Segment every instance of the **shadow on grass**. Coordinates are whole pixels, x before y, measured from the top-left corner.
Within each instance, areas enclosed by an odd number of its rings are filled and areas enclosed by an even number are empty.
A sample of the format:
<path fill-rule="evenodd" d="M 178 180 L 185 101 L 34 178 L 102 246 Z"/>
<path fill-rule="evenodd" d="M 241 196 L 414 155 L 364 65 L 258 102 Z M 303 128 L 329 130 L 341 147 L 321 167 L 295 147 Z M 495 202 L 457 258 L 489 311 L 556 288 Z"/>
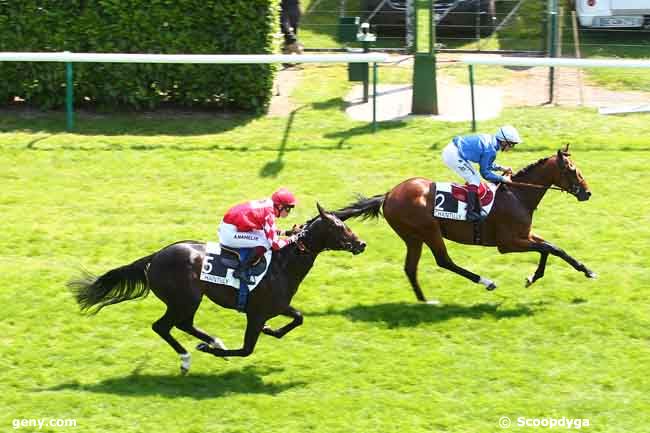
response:
<path fill-rule="evenodd" d="M 467 306 L 451 304 L 432 305 L 428 304 L 396 303 L 386 303 L 375 305 L 361 305 L 341 310 L 331 310 L 321 313 L 309 313 L 305 315 L 316 316 L 341 315 L 352 321 L 374 322 L 383 324 L 390 328 L 409 327 L 416 326 L 423 323 L 437 323 L 457 318 L 480 319 L 490 317 L 499 320 L 504 319 L 533 316 L 537 309 L 521 304 L 514 308 L 500 308 L 500 304 L 490 303 L 484 303 Z M 541 307 L 541 303 L 535 305 Z"/>
<path fill-rule="evenodd" d="M 236 393 L 249 394 L 261 394 L 276 395 L 288 389 L 298 386 L 303 386 L 304 382 L 274 383 L 264 383 L 261 377 L 282 370 L 277 368 L 269 368 L 247 367 L 240 371 L 230 371 L 225 373 L 213 375 L 209 374 L 191 374 L 187 376 L 171 375 L 133 374 L 122 377 L 110 378 L 94 384 L 65 383 L 39 391 L 57 391 L 68 390 L 141 397 L 141 396 L 160 395 L 168 398 L 187 397 L 198 399 L 214 398 Z"/>
<path fill-rule="evenodd" d="M 324 134 L 324 137 L 329 138 L 339 138 L 338 144 L 338 148 L 342 148 L 348 139 L 360 135 L 369 135 L 371 140 L 373 131 L 371 123 L 363 125 L 351 128 L 347 130 Z M 405 127 L 408 125 L 404 122 L 398 121 L 393 121 L 391 122 L 381 122 L 377 124 L 377 132 L 386 131 Z"/>
<path fill-rule="evenodd" d="M 175 111 L 163 110 L 159 112 L 114 112 L 103 114 L 80 112 L 75 113 L 75 126 L 72 133 L 80 135 L 102 135 L 107 136 L 128 135 L 141 136 L 160 135 L 191 136 L 215 134 L 225 132 L 245 125 L 260 117 L 252 114 L 181 110 Z M 0 132 L 11 132 L 18 131 L 22 132 L 59 134 L 57 133 L 67 133 L 65 111 L 42 111 L 27 109 L 9 109 L 5 107 L 0 107 L 0 114 L 3 118 L 0 124 Z"/>
<path fill-rule="evenodd" d="M 305 106 L 301 106 L 291 112 L 288 118 L 280 145 L 279 146 L 278 153 L 275 160 L 267 162 L 260 170 L 259 175 L 261 177 L 276 177 L 284 167 L 284 163 L 283 158 L 290 133 L 292 129 L 296 114 L 301 110 L 305 108 Z"/>

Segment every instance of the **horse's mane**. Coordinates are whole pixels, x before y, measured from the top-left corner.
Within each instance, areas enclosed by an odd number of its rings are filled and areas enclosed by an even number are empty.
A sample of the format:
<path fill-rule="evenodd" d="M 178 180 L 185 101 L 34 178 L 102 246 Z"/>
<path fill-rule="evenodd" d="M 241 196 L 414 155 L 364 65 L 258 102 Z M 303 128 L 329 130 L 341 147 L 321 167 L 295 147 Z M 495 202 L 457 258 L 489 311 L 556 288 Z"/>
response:
<path fill-rule="evenodd" d="M 545 157 L 547 158 L 542 158 L 535 162 L 529 164 L 518 171 L 512 176 L 512 178 L 516 178 L 524 176 L 534 169 L 535 168 L 545 163 L 550 157 Z"/>
<path fill-rule="evenodd" d="M 535 168 L 547 162 L 547 161 L 554 156 L 542 158 L 537 161 L 530 164 L 524 167 L 514 174 L 513 173 L 512 179 L 516 178 L 521 177 L 527 174 Z M 564 150 L 560 150 L 561 154 L 566 157 L 570 156 L 570 153 Z"/>

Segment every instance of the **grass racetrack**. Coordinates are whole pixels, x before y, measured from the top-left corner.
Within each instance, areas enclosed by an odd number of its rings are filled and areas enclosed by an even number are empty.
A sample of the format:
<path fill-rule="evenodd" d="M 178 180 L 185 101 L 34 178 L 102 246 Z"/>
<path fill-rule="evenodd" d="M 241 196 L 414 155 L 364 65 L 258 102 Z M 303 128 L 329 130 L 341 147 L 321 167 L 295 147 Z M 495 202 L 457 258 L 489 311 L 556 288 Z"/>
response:
<path fill-rule="evenodd" d="M 374 136 L 366 124 L 350 121 L 340 111 L 345 68 L 309 68 L 294 98 L 300 108 L 287 118 L 249 118 L 210 116 L 79 116 L 77 133 L 65 134 L 63 114 L 27 115 L 4 112 L 0 118 L 0 210 L 3 221 L 0 242 L 0 337 L 2 344 L 0 379 L 0 431 L 11 431 L 13 419 L 46 418 L 76 419 L 77 427 L 40 429 L 44 432 L 321 432 L 498 432 L 503 415 L 512 419 L 511 431 L 534 431 L 545 428 L 517 427 L 517 418 L 589 419 L 586 431 L 642 433 L 650 426 L 650 381 L 647 370 L 650 353 L 650 226 L 647 171 L 650 164 L 650 125 L 647 115 L 602 118 L 591 110 L 542 108 L 507 110 L 501 118 L 478 125 L 486 133 L 505 122 L 517 125 L 526 141 L 514 152 L 499 156 L 499 163 L 517 168 L 552 154 L 567 141 L 594 195 L 583 204 L 567 194 L 549 191 L 535 214 L 535 231 L 600 274 L 596 281 L 589 280 L 558 259 L 550 257 L 545 277 L 526 290 L 523 279 L 534 271 L 539 256 L 535 253 L 500 255 L 493 249 L 447 244 L 455 262 L 497 282 L 494 293 L 438 267 L 425 249 L 418 274 L 427 297 L 441 301 L 439 305 L 418 304 L 402 271 L 405 248 L 386 222 L 349 221 L 350 227 L 369 244 L 364 255 L 323 252 L 292 303 L 305 314 L 305 323 L 281 340 L 261 336 L 253 356 L 224 361 L 196 351 L 189 376 L 180 377 L 178 357 L 149 327 L 163 313 L 163 304 L 153 296 L 106 308 L 97 317 L 82 317 L 64 284 L 83 266 L 99 274 L 182 239 L 215 240 L 217 224 L 228 206 L 243 199 L 263 197 L 281 184 L 296 191 L 301 204 L 284 224 L 288 227 L 316 215 L 316 200 L 328 209 L 348 204 L 354 193 L 379 194 L 412 175 L 444 180 L 455 179 L 439 158 L 441 149 L 453 135 L 469 132 L 467 123 L 436 123 L 421 119 L 383 124 Z M 195 323 L 233 348 L 241 346 L 245 317 L 233 311 L 221 309 L 205 299 Z M 172 331 L 188 349 L 198 341 L 179 331 Z M 284 324 L 287 318 L 275 318 L 272 325 Z"/>

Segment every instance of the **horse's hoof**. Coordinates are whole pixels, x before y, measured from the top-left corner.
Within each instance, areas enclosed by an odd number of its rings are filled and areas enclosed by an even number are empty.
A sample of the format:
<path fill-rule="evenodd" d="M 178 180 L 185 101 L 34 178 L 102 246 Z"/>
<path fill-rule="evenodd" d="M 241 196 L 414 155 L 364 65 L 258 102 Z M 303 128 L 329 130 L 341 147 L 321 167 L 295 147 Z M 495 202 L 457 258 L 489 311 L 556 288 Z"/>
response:
<path fill-rule="evenodd" d="M 210 345 L 204 342 L 200 342 L 196 347 L 196 349 L 203 352 L 210 353 L 210 349 L 211 349 Z"/>
<path fill-rule="evenodd" d="M 215 348 L 223 350 L 227 350 L 227 348 L 224 343 L 220 339 L 216 338 L 214 338 L 212 342 L 208 345 L 212 348 Z"/>
<path fill-rule="evenodd" d="M 532 275 L 526 278 L 525 287 L 527 288 L 531 286 L 534 282 L 535 281 L 533 276 Z"/>
<path fill-rule="evenodd" d="M 439 300 L 427 300 L 425 303 L 428 305 L 439 305 L 441 304 Z"/>
<path fill-rule="evenodd" d="M 486 288 L 486 290 L 490 291 L 494 290 L 497 286 L 493 281 L 486 278 L 480 277 L 479 283 L 484 285 Z"/>
<path fill-rule="evenodd" d="M 589 271 L 585 273 L 586 277 L 592 279 L 596 279 L 598 276 L 595 272 L 591 271 Z"/>
<path fill-rule="evenodd" d="M 187 375 L 189 372 L 189 368 L 184 368 L 186 367 L 182 366 L 180 368 L 180 374 L 183 376 Z"/>

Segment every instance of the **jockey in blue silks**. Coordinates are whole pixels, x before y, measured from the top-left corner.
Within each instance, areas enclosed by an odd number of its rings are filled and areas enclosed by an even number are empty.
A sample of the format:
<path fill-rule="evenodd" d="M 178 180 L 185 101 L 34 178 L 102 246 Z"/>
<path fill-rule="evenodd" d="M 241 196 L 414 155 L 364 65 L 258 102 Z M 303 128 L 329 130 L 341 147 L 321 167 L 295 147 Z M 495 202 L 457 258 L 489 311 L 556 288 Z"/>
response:
<path fill-rule="evenodd" d="M 478 163 L 480 168 L 480 175 L 488 181 L 495 183 L 510 183 L 511 168 L 495 164 L 496 155 L 499 150 L 506 152 L 522 141 L 516 129 L 508 124 L 498 129 L 494 136 L 487 134 L 457 136 L 443 149 L 442 158 L 446 165 L 462 177 L 468 183 L 467 216 L 467 221 L 475 221 L 481 218 L 481 205 L 478 199 L 478 189 L 481 180 L 471 162 Z M 498 175 L 493 171 L 502 171 L 504 175 Z"/>

